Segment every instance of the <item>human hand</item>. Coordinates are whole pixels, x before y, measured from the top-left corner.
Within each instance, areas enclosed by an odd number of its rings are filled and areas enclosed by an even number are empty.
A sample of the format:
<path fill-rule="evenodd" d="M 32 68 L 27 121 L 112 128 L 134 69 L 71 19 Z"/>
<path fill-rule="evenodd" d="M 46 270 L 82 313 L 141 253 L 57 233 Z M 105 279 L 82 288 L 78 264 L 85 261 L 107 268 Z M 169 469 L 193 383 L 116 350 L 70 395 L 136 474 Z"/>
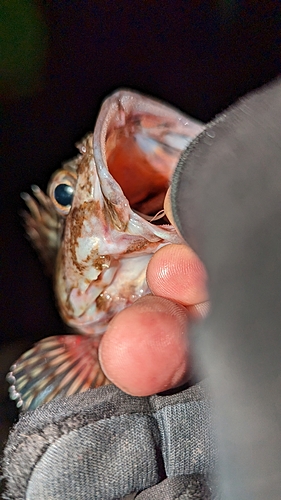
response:
<path fill-rule="evenodd" d="M 147 280 L 153 295 L 146 296 L 138 300 L 130 307 L 122 311 L 113 318 L 101 342 L 99 354 L 102 367 L 108 378 L 125 392 L 139 396 L 145 396 L 164 391 L 179 386 L 188 381 L 191 375 L 189 340 L 189 328 L 190 320 L 195 320 L 205 316 L 208 310 L 208 297 L 206 285 L 207 278 L 204 266 L 195 253 L 186 245 L 167 245 L 155 253 L 148 266 L 147 273 Z M 172 220 L 169 192 L 166 198 L 164 207 L 168 218 Z"/>

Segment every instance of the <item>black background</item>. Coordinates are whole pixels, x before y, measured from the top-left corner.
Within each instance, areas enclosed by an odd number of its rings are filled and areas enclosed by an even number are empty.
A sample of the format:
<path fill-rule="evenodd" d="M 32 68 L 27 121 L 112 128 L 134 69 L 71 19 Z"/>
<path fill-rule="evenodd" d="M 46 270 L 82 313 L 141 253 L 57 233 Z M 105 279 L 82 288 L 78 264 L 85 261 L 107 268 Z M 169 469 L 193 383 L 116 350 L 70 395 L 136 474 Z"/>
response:
<path fill-rule="evenodd" d="M 24 205 L 19 195 L 34 183 L 45 189 L 51 173 L 75 153 L 74 143 L 93 128 L 101 100 L 119 86 L 133 88 L 167 101 L 200 120 L 208 121 L 240 96 L 274 78 L 281 70 L 280 39 L 280 2 L 228 2 L 166 1 L 62 1 L 31 4 L 39 26 L 33 49 L 38 49 L 38 67 L 34 66 L 28 78 L 21 81 L 21 62 L 18 63 L 17 85 L 13 84 L 13 74 L 4 74 L 1 114 L 3 119 L 1 182 L 1 318 L 0 341 L 8 354 L 10 343 L 24 339 L 24 348 L 40 338 L 61 333 L 64 327 L 55 308 L 51 283 L 43 274 L 41 265 L 29 244 L 25 239 L 18 212 Z M 17 19 L 11 19 L 11 32 L 17 29 Z M 22 43 L 22 65 L 27 54 Z M 14 49 L 11 41 L 11 59 Z M 20 42 L 16 50 L 21 51 Z"/>

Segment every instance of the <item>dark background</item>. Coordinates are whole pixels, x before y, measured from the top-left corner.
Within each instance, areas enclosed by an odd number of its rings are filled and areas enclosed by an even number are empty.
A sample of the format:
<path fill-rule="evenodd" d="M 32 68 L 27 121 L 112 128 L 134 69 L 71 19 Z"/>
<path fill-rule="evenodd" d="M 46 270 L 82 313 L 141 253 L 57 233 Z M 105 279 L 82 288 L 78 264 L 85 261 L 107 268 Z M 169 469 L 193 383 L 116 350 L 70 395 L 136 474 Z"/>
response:
<path fill-rule="evenodd" d="M 274 78 L 281 71 L 280 14 L 280 2 L 239 2 L 229 0 L 213 2 L 181 1 L 97 1 L 17 2 L 12 0 L 1 7 L 4 63 L 2 67 L 1 91 L 2 149 L 1 182 L 1 301 L 0 358 L 2 377 L 13 360 L 36 340 L 63 332 L 64 328 L 56 311 L 50 281 L 44 276 L 40 263 L 25 238 L 18 213 L 24 205 L 19 195 L 34 183 L 45 189 L 50 175 L 61 163 L 75 154 L 74 143 L 93 127 L 102 99 L 116 88 L 123 86 L 139 90 L 169 102 L 189 114 L 203 121 L 208 121 L 240 96 Z M 1 381 L 0 397 L 6 404 L 2 420 L 14 418 L 14 405 L 5 401 L 7 387 Z"/>

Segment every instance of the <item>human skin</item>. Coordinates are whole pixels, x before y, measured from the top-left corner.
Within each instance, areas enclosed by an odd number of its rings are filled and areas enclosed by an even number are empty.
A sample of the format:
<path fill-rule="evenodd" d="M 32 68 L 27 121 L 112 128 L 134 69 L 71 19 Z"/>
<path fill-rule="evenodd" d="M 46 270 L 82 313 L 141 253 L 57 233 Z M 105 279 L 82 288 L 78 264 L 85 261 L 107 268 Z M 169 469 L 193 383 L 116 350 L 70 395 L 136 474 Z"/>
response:
<path fill-rule="evenodd" d="M 135 302 L 132 306 L 122 311 L 114 317 L 102 339 L 99 352 L 100 362 L 107 377 L 125 392 L 132 395 L 145 396 L 161 392 L 179 386 L 188 381 L 191 375 L 189 348 L 189 338 L 190 322 L 199 320 L 206 315 L 208 308 L 207 277 L 203 264 L 191 248 L 186 245 L 167 245 L 155 253 L 148 266 L 147 273 L 147 280 L 152 294 L 144 297 Z M 172 222 L 172 218 L 169 191 L 164 206 L 167 215 Z"/>

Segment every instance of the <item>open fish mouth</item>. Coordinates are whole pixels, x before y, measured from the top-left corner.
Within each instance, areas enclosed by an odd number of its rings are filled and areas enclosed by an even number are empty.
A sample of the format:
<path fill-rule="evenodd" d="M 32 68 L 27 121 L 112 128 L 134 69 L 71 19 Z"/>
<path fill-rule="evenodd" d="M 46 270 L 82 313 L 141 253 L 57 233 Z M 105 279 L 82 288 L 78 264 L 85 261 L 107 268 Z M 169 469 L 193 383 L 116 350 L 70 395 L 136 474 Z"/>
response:
<path fill-rule="evenodd" d="M 146 269 L 151 256 L 164 245 L 183 242 L 172 225 L 167 223 L 163 209 L 164 199 L 175 168 L 182 152 L 204 128 L 201 124 L 166 104 L 129 90 L 118 90 L 107 98 L 102 105 L 93 134 L 88 135 L 77 145 L 79 152 L 77 157 L 63 165 L 51 178 L 46 196 L 36 185 L 32 187 L 34 198 L 24 192 L 22 196 L 29 210 L 24 215 L 26 231 L 45 266 L 53 278 L 57 304 L 62 318 L 77 334 L 69 336 L 63 335 L 44 339 L 19 359 L 12 367 L 8 377 L 11 395 L 24 409 L 33 408 L 54 398 L 66 396 L 108 383 L 100 367 L 97 354 L 100 336 L 114 315 L 150 291 L 146 281 Z"/>
<path fill-rule="evenodd" d="M 190 119 L 171 107 L 160 102 L 139 94 L 125 90 L 116 92 L 105 101 L 99 114 L 94 133 L 94 152 L 95 160 L 102 170 L 106 166 L 115 180 L 121 187 L 124 194 L 127 198 L 132 209 L 147 215 L 154 215 L 163 208 L 164 198 L 176 165 L 182 152 L 188 145 L 202 130 L 202 125 Z"/>

